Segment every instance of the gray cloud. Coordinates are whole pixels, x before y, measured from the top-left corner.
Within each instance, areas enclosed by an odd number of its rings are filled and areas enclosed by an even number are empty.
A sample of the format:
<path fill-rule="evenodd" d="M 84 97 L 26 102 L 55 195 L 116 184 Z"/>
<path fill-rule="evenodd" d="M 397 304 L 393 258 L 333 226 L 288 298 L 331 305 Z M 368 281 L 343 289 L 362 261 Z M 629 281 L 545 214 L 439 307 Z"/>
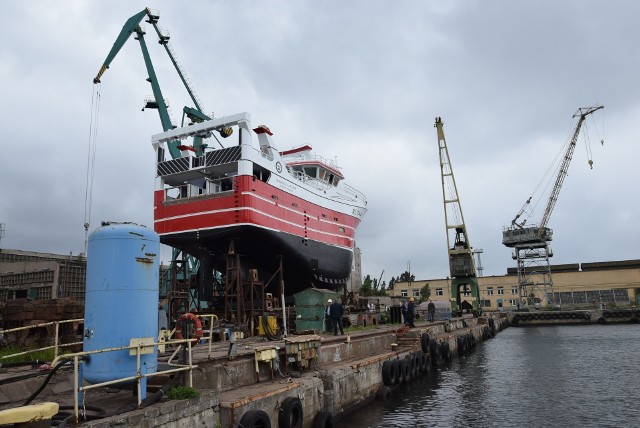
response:
<path fill-rule="evenodd" d="M 589 128 L 595 168 L 589 171 L 581 140 L 550 223 L 554 231 L 554 263 L 638 258 L 635 245 L 640 204 L 634 196 L 640 178 L 637 166 L 640 56 L 634 44 L 640 37 L 636 21 L 640 8 L 633 0 L 614 3 L 583 1 L 521 3 L 495 0 L 486 2 L 358 1 L 191 2 L 189 8 L 170 2 L 156 2 L 162 27 L 170 31 L 172 44 L 207 109 L 221 115 L 249 110 L 255 122 L 268 124 L 280 149 L 307 142 L 326 157 L 336 156 L 349 182 L 368 196 L 369 210 L 356 237 L 363 253 L 363 273 L 377 277 L 384 268 L 386 281 L 405 270 L 409 261 L 417 278 L 447 277 L 446 242 L 434 117 L 441 115 L 472 244 L 483 249 L 484 274 L 502 274 L 513 265 L 509 250 L 501 245 L 501 232 L 522 205 L 567 137 L 572 113 L 579 107 L 604 103 L 604 147 L 592 124 Z M 0 111 L 4 126 L 0 164 L 0 221 L 7 225 L 2 247 L 63 253 L 83 251 L 84 196 L 93 79 L 126 19 L 147 5 L 139 2 L 66 2 L 53 9 L 41 0 L 26 4 L 8 3 L 0 20 L 5 42 L 0 50 Z M 103 77 L 92 210 L 92 229 L 102 220 L 133 221 L 151 226 L 154 173 L 150 136 L 162 130 L 154 112 L 139 112 L 145 95 L 151 94 L 138 45 L 131 39 Z M 149 36 L 149 45 L 163 91 L 177 119 L 188 98 L 162 49 Z M 532 222 L 541 218 L 545 200 L 538 205 Z"/>

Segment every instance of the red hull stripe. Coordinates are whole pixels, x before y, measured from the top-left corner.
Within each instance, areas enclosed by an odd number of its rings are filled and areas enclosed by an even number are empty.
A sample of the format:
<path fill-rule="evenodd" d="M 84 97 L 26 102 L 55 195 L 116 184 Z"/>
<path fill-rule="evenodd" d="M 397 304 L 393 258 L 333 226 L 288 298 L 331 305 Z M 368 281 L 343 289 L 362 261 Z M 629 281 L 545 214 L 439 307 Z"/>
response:
<path fill-rule="evenodd" d="M 288 233 L 303 238 L 312 239 L 326 244 L 349 248 L 353 239 L 353 232 L 349 235 L 342 235 L 312 228 L 298 223 L 285 220 L 271 214 L 247 207 L 241 207 L 232 209 L 194 213 L 189 215 L 155 220 L 155 228 L 159 235 L 171 234 L 201 230 L 210 230 L 235 226 L 242 224 L 247 224 Z M 236 222 L 236 218 L 246 218 L 249 222 Z"/>
<path fill-rule="evenodd" d="M 314 204 L 307 200 L 292 195 L 271 185 L 247 176 L 234 177 L 234 191 L 217 197 L 201 198 L 164 203 L 164 190 L 157 190 L 154 195 L 155 203 L 155 231 L 161 235 L 200 230 L 212 230 L 244 224 L 273 230 L 331 245 L 347 248 L 351 248 L 357 227 L 360 222 L 359 218 Z"/>
<path fill-rule="evenodd" d="M 272 201 L 260 195 L 250 192 L 242 192 L 242 194 L 250 197 L 254 197 L 263 201 L 270 205 L 279 207 L 285 210 L 303 217 L 306 215 L 305 213 L 294 209 L 284 205 L 279 205 Z M 326 220 L 322 218 L 318 218 L 317 221 L 335 226 L 347 228 L 352 230 L 355 232 L 356 228 L 349 225 L 335 222 Z M 313 220 L 310 217 L 309 220 Z"/>

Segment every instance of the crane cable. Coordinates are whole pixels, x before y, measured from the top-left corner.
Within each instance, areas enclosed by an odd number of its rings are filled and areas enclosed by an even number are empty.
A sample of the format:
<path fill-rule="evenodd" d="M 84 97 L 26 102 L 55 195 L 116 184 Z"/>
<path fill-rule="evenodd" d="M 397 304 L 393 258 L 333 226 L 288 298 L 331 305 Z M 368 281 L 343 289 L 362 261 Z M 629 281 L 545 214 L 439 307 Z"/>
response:
<path fill-rule="evenodd" d="M 524 213 L 528 204 L 531 208 L 527 214 L 529 218 L 533 217 L 535 210 L 539 203 L 543 200 L 542 196 L 536 198 L 534 204 L 530 205 L 534 195 L 536 195 L 543 183 L 544 187 L 540 193 L 542 195 L 546 194 L 549 187 L 554 180 L 552 179 L 556 177 L 561 166 L 560 158 L 566 151 L 571 140 L 571 136 L 575 127 L 574 119 L 571 119 L 565 142 L 560 148 L 547 168 L 544 174 L 539 181 L 530 196 L 521 209 L 521 213 Z"/>
<path fill-rule="evenodd" d="M 95 162 L 96 156 L 100 101 L 100 84 L 92 84 L 92 99 L 88 149 L 87 156 L 86 182 L 84 208 L 84 229 L 85 233 L 84 242 L 84 251 L 86 256 L 87 251 L 88 233 L 91 219 L 92 197 L 93 186 L 95 171 Z"/>

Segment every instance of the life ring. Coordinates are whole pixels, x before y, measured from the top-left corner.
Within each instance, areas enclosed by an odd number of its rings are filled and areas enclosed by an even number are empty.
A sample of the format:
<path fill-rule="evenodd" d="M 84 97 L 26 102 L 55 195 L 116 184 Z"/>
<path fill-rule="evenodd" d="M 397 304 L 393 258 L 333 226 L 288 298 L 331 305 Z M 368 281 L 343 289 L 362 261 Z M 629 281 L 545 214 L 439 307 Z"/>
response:
<path fill-rule="evenodd" d="M 240 421 L 240 425 L 244 428 L 255 428 L 268 426 L 269 427 L 271 426 L 271 422 L 267 413 L 261 410 L 248 410 L 242 417 Z"/>
<path fill-rule="evenodd" d="M 179 340 L 184 339 L 182 332 L 182 322 L 185 321 L 193 322 L 195 326 L 195 336 L 192 341 L 195 344 L 197 344 L 202 336 L 203 333 L 202 328 L 202 322 L 197 316 L 192 313 L 184 313 L 178 320 L 176 327 L 175 334 L 175 338 Z"/>
<path fill-rule="evenodd" d="M 303 410 L 301 402 L 298 397 L 286 397 L 280 406 L 278 420 L 278 428 L 302 428 L 303 420 Z"/>

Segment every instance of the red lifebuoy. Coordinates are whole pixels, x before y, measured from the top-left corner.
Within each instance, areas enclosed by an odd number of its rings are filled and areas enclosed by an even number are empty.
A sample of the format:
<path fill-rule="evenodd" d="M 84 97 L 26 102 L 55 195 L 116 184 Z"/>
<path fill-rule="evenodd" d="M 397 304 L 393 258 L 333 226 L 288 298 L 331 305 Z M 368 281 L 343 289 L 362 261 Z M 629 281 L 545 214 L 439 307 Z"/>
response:
<path fill-rule="evenodd" d="M 202 322 L 197 316 L 192 313 L 184 313 L 178 320 L 175 333 L 175 338 L 179 340 L 184 339 L 182 332 L 182 321 L 189 321 L 194 323 L 195 327 L 195 336 L 193 339 L 194 345 L 197 344 L 202 336 L 203 331 L 202 330 Z"/>

